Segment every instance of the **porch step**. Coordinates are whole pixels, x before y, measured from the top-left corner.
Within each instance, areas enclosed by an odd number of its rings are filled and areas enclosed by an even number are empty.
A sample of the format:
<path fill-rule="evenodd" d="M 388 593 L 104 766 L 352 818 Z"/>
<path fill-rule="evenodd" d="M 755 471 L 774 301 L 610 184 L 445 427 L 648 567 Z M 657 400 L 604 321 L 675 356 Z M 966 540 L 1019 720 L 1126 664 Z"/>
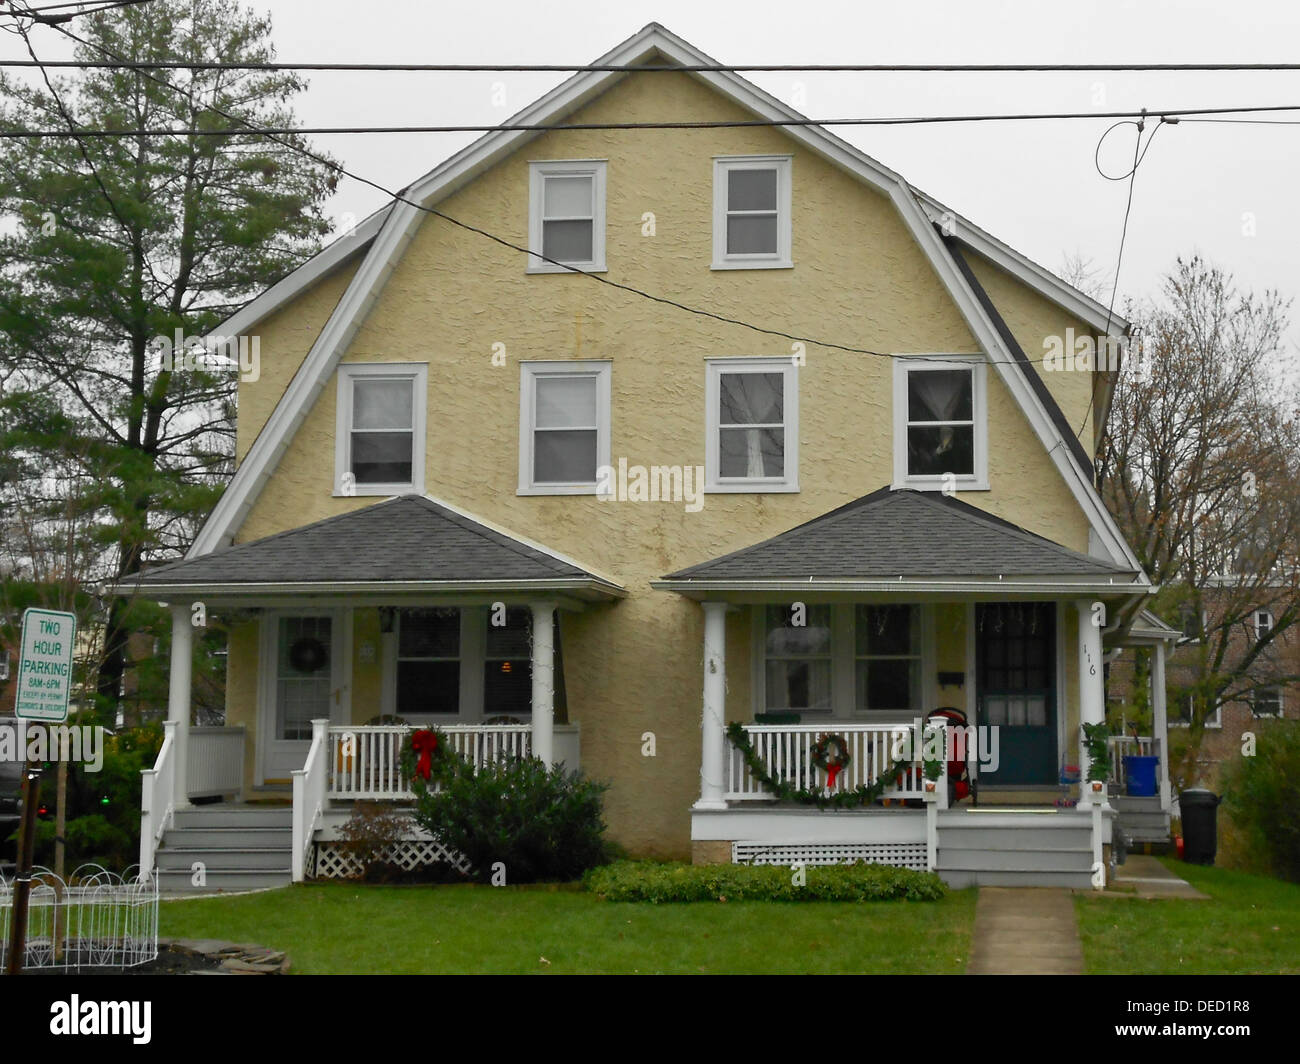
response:
<path fill-rule="evenodd" d="M 206 869 L 203 886 L 193 884 L 193 873 L 188 870 L 158 870 L 159 890 L 165 894 L 192 893 L 196 894 L 243 891 L 289 886 L 292 880 L 291 871 L 287 867 L 282 870 L 243 871 Z"/>
<path fill-rule="evenodd" d="M 156 855 L 156 865 L 161 891 L 176 893 L 199 893 L 245 890 L 288 885 L 292 879 L 292 808 L 287 805 L 260 806 L 213 804 L 176 811 L 173 827 L 166 831 Z M 194 883 L 196 864 L 202 867 L 202 884 Z"/>
<path fill-rule="evenodd" d="M 965 809 L 939 813 L 937 825 L 938 835 L 937 873 L 951 886 L 1066 887 L 1086 889 L 1092 885 L 1091 821 L 1087 816 L 1053 809 L 1014 811 L 975 810 Z"/>
<path fill-rule="evenodd" d="M 939 856 L 939 870 L 950 869 L 968 871 L 1012 871 L 1079 872 L 1090 873 L 1092 861 L 1091 850 L 1059 848 L 1013 849 L 991 850 L 942 847 Z"/>
<path fill-rule="evenodd" d="M 940 869 L 938 873 L 945 883 L 956 890 L 972 886 L 1035 887 L 1057 887 L 1086 890 L 1092 888 L 1091 872 L 1041 870 L 1035 868 L 994 870 Z"/>

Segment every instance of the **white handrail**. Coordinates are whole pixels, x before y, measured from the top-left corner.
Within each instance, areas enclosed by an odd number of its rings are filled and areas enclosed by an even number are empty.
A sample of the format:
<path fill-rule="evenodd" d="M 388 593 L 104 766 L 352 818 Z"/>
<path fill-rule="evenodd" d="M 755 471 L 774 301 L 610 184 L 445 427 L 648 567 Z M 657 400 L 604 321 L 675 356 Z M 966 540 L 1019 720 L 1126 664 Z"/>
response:
<path fill-rule="evenodd" d="M 823 773 L 812 762 L 812 752 L 818 735 L 830 733 L 842 735 L 848 744 L 849 764 L 838 776 L 833 791 L 845 791 L 873 783 L 894 764 L 892 753 L 895 737 L 914 732 L 912 725 L 860 723 L 827 721 L 813 724 L 742 724 L 757 757 L 762 760 L 767 775 L 783 781 L 796 789 L 824 789 Z M 726 800 L 773 800 L 774 796 L 750 770 L 739 750 L 729 741 Z M 900 784 L 887 790 L 886 797 L 922 798 L 923 794 L 920 769 L 921 750 L 913 750 L 914 769 L 904 774 Z"/>
<path fill-rule="evenodd" d="M 141 769 L 142 785 L 139 879 L 146 882 L 152 875 L 156 851 L 164 833 L 172 824 L 175 809 L 176 749 L 176 722 L 170 720 L 164 724 L 164 739 L 152 769 Z"/>
<path fill-rule="evenodd" d="M 303 769 L 292 770 L 293 803 L 292 810 L 292 848 L 291 861 L 293 882 L 304 882 L 307 857 L 314 839 L 315 828 L 323 815 L 326 802 L 328 737 L 329 720 L 316 718 L 312 723 L 312 740 Z"/>
<path fill-rule="evenodd" d="M 414 798 L 414 792 L 401 767 L 401 751 L 408 735 L 420 728 L 414 725 L 335 725 L 328 729 L 328 797 L 332 799 L 409 800 Z M 510 757 L 526 757 L 531 755 L 531 726 L 527 724 L 457 724 L 439 727 L 455 754 L 468 761 L 477 769 L 486 763 Z"/>

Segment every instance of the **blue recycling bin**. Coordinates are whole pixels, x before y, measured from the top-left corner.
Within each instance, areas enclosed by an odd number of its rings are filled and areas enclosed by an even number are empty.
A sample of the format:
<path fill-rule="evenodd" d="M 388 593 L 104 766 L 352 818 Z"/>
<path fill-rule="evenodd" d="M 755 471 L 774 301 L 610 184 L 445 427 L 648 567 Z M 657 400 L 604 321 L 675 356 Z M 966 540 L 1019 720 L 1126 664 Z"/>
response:
<path fill-rule="evenodd" d="M 1157 774 L 1158 756 L 1126 755 L 1123 757 L 1127 782 L 1126 793 L 1130 796 L 1152 797 L 1157 794 Z"/>

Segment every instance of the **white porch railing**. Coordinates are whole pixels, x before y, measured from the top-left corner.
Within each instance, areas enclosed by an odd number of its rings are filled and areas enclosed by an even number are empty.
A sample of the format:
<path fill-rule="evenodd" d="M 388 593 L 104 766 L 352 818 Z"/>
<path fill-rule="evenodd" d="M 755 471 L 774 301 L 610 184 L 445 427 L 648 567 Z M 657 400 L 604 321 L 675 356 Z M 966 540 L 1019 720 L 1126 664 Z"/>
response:
<path fill-rule="evenodd" d="M 331 726 L 328 731 L 328 794 L 329 799 L 408 800 L 415 798 L 409 782 L 401 770 L 400 753 L 407 736 L 420 728 L 413 725 Z M 504 757 L 530 756 L 531 752 L 531 724 L 488 725 L 484 724 L 443 725 L 439 729 L 447 738 L 454 753 L 478 767 Z"/>
<path fill-rule="evenodd" d="M 164 740 L 152 769 L 142 769 L 142 785 L 139 878 L 143 882 L 152 876 L 157 848 L 165 831 L 171 826 L 176 802 L 175 792 L 176 772 L 176 722 L 169 721 L 164 724 Z"/>
<path fill-rule="evenodd" d="M 291 856 L 292 878 L 295 883 L 304 881 L 308 855 L 314 840 L 315 830 L 323 815 L 327 801 L 328 755 L 328 719 L 312 720 L 313 737 L 303 769 L 292 770 L 292 851 Z"/>
<path fill-rule="evenodd" d="M 238 794 L 242 788 L 245 735 L 244 727 L 192 726 L 189 731 L 189 746 L 187 788 L 189 797 L 205 797 Z"/>
<path fill-rule="evenodd" d="M 843 736 L 848 743 L 850 763 L 838 776 L 833 792 L 848 791 L 874 782 L 893 765 L 892 750 L 894 736 L 912 731 L 907 725 L 845 723 L 829 721 L 817 724 L 743 725 L 756 755 L 760 758 L 768 775 L 798 789 L 819 789 L 825 786 L 825 773 L 813 764 L 812 751 L 820 734 L 832 733 Z M 774 797 L 752 773 L 738 749 L 729 740 L 725 799 L 729 801 L 770 800 Z M 913 755 L 918 759 L 912 772 L 903 774 L 902 785 L 888 788 L 885 797 L 923 798 L 918 749 Z"/>
<path fill-rule="evenodd" d="M 1123 757 L 1128 756 L 1159 756 L 1159 742 L 1151 736 L 1113 735 L 1108 740 L 1111 762 L 1111 778 L 1110 782 L 1117 791 L 1122 791 L 1127 785 L 1127 777 Z"/>

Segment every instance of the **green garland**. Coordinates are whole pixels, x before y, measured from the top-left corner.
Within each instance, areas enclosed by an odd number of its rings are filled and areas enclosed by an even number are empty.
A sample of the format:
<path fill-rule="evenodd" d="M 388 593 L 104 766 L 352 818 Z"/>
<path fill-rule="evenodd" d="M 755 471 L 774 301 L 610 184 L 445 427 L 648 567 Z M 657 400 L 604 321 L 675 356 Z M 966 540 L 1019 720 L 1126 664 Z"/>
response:
<path fill-rule="evenodd" d="M 912 766 L 912 762 L 902 759 L 897 761 L 871 784 L 863 784 L 851 790 L 842 790 L 827 794 L 822 790 L 796 789 L 783 780 L 773 778 L 767 771 L 763 762 L 755 752 L 742 724 L 734 721 L 727 726 L 728 737 L 739 751 L 752 774 L 780 800 L 816 806 L 820 809 L 835 808 L 855 808 L 873 804 L 882 797 L 885 790 L 895 785 L 894 781 L 898 774 Z"/>

